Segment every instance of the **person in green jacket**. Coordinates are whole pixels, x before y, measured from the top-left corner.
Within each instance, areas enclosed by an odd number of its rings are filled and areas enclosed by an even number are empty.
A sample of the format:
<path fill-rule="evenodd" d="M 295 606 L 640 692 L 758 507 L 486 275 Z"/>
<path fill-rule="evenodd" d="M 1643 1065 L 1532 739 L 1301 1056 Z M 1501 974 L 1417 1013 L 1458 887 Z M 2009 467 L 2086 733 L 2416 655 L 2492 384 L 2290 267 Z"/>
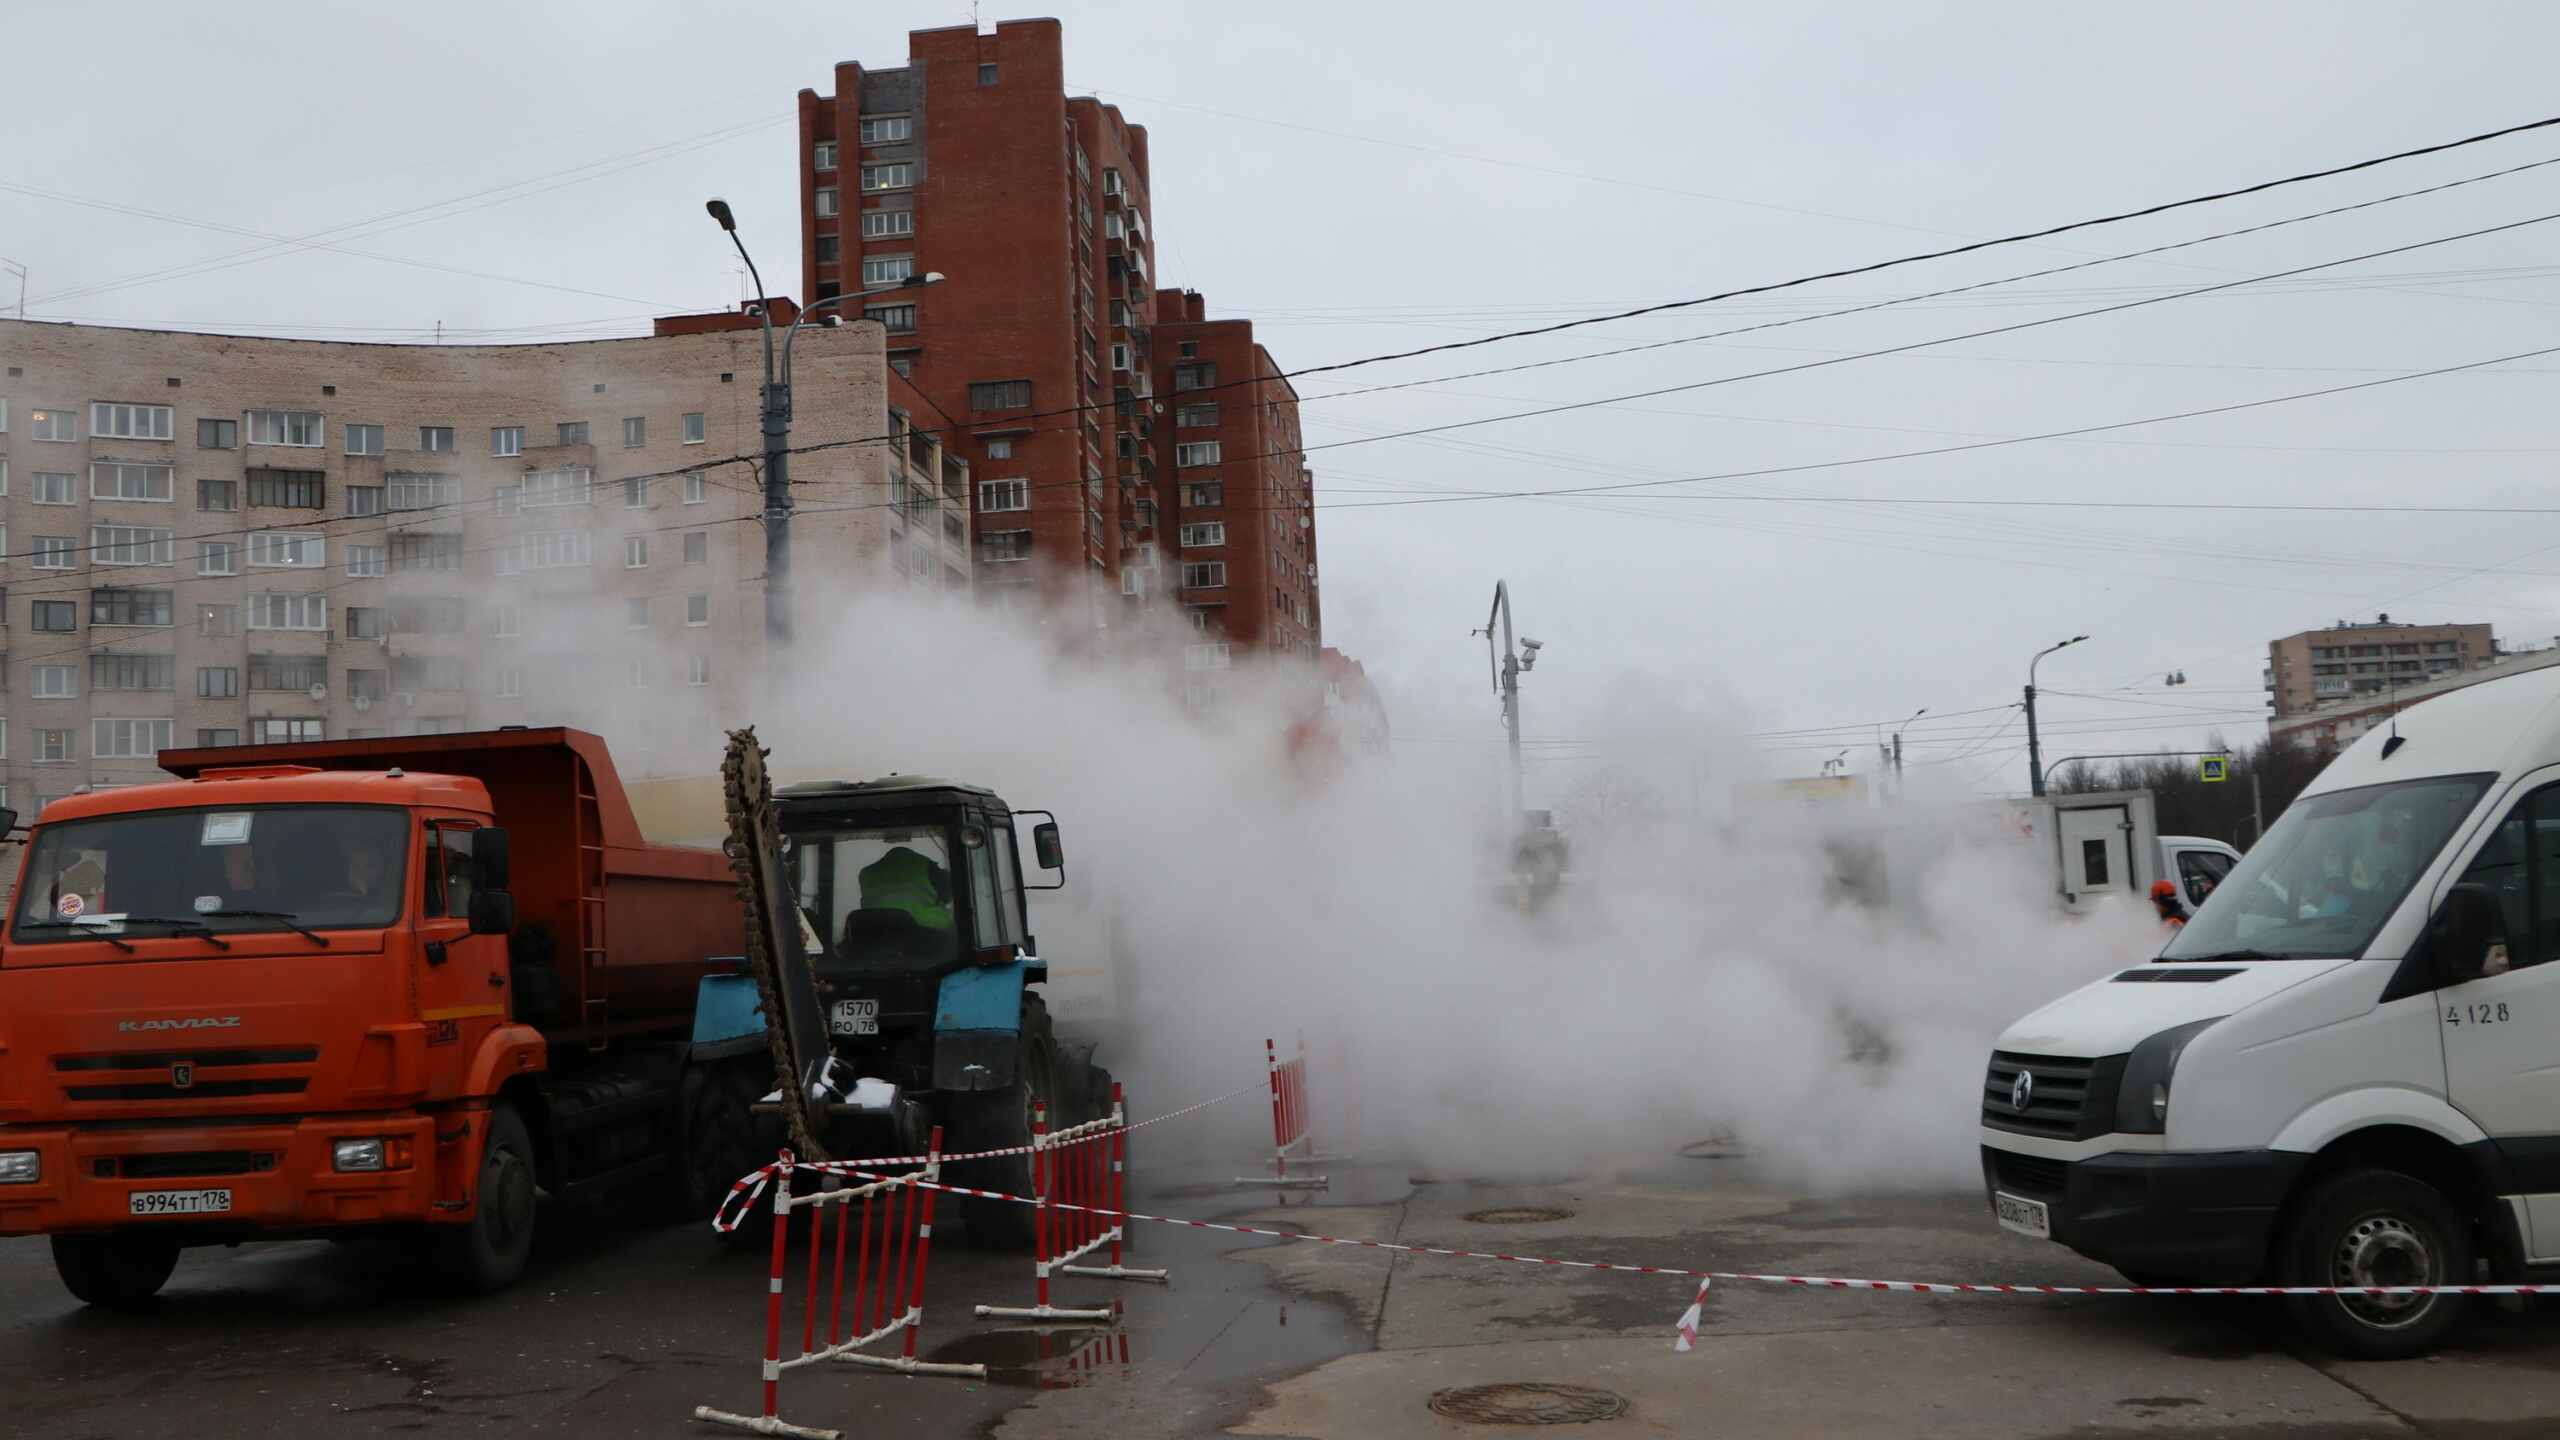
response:
<path fill-rule="evenodd" d="M 902 845 L 893 848 L 876 861 L 860 870 L 858 879 L 863 909 L 894 909 L 909 913 L 923 929 L 948 932 L 954 927 L 948 870 L 921 853 Z"/>

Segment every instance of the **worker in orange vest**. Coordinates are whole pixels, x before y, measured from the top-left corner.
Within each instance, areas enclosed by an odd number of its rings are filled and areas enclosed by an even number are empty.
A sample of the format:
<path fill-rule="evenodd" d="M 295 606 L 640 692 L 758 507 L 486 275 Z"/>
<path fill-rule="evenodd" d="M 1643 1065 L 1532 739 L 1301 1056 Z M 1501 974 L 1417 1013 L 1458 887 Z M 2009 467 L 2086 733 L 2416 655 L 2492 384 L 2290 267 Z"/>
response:
<path fill-rule="evenodd" d="M 2154 882 L 2150 892 L 2164 929 L 2174 933 L 2186 923 L 2187 917 L 2174 882 L 2164 878 Z"/>

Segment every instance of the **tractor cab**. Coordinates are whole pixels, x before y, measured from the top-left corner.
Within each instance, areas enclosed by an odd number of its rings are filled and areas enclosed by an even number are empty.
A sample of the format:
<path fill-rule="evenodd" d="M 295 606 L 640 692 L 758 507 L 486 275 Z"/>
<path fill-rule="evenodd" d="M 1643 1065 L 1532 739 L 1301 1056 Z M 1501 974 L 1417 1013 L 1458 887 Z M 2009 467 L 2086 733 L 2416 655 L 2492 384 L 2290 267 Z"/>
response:
<path fill-rule="evenodd" d="M 779 788 L 774 795 L 784 847 L 802 917 L 802 940 L 821 984 L 895 974 L 927 979 L 967 966 L 1005 963 L 1036 952 L 1027 928 L 1013 811 L 990 790 L 948 779 L 894 776 L 869 782 L 816 781 Z M 1037 857 L 1045 870 L 1059 867 L 1055 821 L 1045 820 L 1034 829 Z"/>

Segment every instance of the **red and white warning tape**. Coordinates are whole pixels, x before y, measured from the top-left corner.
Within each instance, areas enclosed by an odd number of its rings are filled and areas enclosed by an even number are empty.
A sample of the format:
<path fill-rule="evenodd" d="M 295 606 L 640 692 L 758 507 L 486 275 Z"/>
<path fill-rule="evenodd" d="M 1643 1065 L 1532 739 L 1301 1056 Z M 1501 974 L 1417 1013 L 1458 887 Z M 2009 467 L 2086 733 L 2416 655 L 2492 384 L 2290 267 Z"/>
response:
<path fill-rule="evenodd" d="M 860 1175 L 872 1170 L 935 1163 L 944 1164 L 1035 1153 L 1039 1146 L 1025 1145 L 935 1156 L 922 1155 L 863 1159 L 855 1161 L 795 1162 L 794 1171 L 841 1176 Z M 781 1165 L 773 1161 L 738 1178 L 717 1208 L 710 1224 L 721 1233 L 734 1232 Z M 1267 1090 L 1267 1080 L 1257 1082 L 1171 1112 L 1119 1127 L 1132 1130 L 1174 1119 L 1234 1098 Z M 1094 1138 L 1111 1127 L 1091 1121 L 1086 1127 L 1096 1131 Z"/>
<path fill-rule="evenodd" d="M 2509 1284 L 2398 1286 L 2068 1286 L 1901 1281 L 1736 1272 L 1549 1258 L 1321 1235 L 1051 1202 L 1050 1209 L 1082 1210 L 1095 1215 L 1229 1233 L 1411 1253 L 1610 1272 L 1687 1277 L 1701 1280 L 1696 1298 L 1679 1323 L 1680 1349 L 1690 1349 L 1711 1283 L 1718 1280 L 1808 1287 L 1934 1294 L 2135 1295 L 2240 1295 L 2263 1296 L 2454 1294 L 2465 1295 L 2523 1295 L 2560 1294 L 2560 1284 Z M 918 1188 L 1032 1204 L 1032 1198 L 935 1182 L 912 1181 Z M 871 1178 L 856 1169 L 845 1173 Z"/>

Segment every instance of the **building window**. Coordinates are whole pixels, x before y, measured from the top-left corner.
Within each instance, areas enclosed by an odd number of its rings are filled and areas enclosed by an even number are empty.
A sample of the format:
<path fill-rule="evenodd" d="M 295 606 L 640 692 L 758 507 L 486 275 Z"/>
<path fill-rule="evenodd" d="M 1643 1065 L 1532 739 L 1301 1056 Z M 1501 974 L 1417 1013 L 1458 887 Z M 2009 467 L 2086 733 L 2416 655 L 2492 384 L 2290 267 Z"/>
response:
<path fill-rule="evenodd" d="M 90 467 L 90 494 L 92 499 L 167 502 L 173 498 L 173 468 L 166 465 L 114 462 L 95 462 Z"/>
<path fill-rule="evenodd" d="M 813 144 L 812 168 L 819 171 L 831 171 L 837 168 L 837 146 L 834 140 L 820 140 Z"/>
<path fill-rule="evenodd" d="M 464 626 L 465 602 L 460 596 L 413 596 L 395 599 L 390 608 L 389 629 L 392 633 L 443 634 L 459 633 Z"/>
<path fill-rule="evenodd" d="M 688 505 L 701 504 L 707 502 L 707 477 L 699 473 L 692 473 L 682 477 L 681 502 Z"/>
<path fill-rule="evenodd" d="M 76 601 L 39 601 L 32 602 L 31 626 L 35 631 L 50 633 L 68 633 L 76 630 Z"/>
<path fill-rule="evenodd" d="M 238 574 L 239 546 L 236 542 L 207 540 L 196 542 L 196 562 L 198 573 L 204 576 L 226 576 Z"/>
<path fill-rule="evenodd" d="M 35 409 L 30 411 L 30 439 L 53 442 L 75 442 L 77 438 L 77 413 L 67 409 Z"/>
<path fill-rule="evenodd" d="M 690 626 L 703 626 L 709 624 L 710 598 L 706 593 L 685 596 L 685 625 Z"/>
<path fill-rule="evenodd" d="M 992 87 L 998 83 L 999 67 L 995 62 L 981 62 L 978 67 L 978 84 L 982 87 Z"/>
<path fill-rule="evenodd" d="M 990 562 L 1018 561 L 1029 557 L 1032 541 L 1032 532 L 1027 529 L 983 533 L 981 537 L 981 559 Z"/>
<path fill-rule="evenodd" d="M 634 689 L 645 688 L 650 684 L 650 668 L 648 656 L 631 656 L 627 663 L 627 686 Z"/>
<path fill-rule="evenodd" d="M 459 476 L 447 474 L 392 472 L 386 478 L 381 502 L 388 510 L 398 512 L 417 511 L 455 505 L 460 502 Z M 350 514 L 356 513 L 351 495 Z"/>
<path fill-rule="evenodd" d="M 1220 506 L 1223 502 L 1223 481 L 1208 481 L 1186 482 L 1182 487 L 1184 506 Z"/>
<path fill-rule="evenodd" d="M 165 719 L 97 719 L 92 721 L 92 758 L 150 758 L 174 745 L 173 721 Z"/>
<path fill-rule="evenodd" d="M 915 273 L 912 256 L 866 258 L 863 262 L 863 283 L 867 286 L 875 286 L 893 284 L 907 280 Z"/>
<path fill-rule="evenodd" d="M 255 532 L 247 536 L 247 563 L 253 567 L 276 568 L 318 568 L 325 563 L 324 542 L 321 532 Z"/>
<path fill-rule="evenodd" d="M 648 563 L 648 537 L 644 535 L 625 536 L 625 568 L 645 568 Z"/>
<path fill-rule="evenodd" d="M 861 187 L 866 192 L 910 188 L 913 182 L 913 165 L 907 161 L 863 166 L 860 171 Z M 834 215 L 833 191 L 821 189 L 818 193 L 821 205 L 818 214 L 822 216 Z"/>
<path fill-rule="evenodd" d="M 253 593 L 248 600 L 248 628 L 252 630 L 320 631 L 327 629 L 327 601 L 324 595 L 313 593 Z"/>
<path fill-rule="evenodd" d="M 392 686 L 396 691 L 458 691 L 464 688 L 462 658 L 457 656 L 400 656 L 392 659 Z"/>
<path fill-rule="evenodd" d="M 70 537 L 40 537 L 33 538 L 30 562 L 34 569 L 69 570 L 77 567 L 78 542 Z"/>
<path fill-rule="evenodd" d="M 491 434 L 491 453 L 494 458 L 520 457 L 524 448 L 524 427 L 520 426 L 492 427 Z"/>
<path fill-rule="evenodd" d="M 199 511 L 236 512 L 239 508 L 238 481 L 201 479 L 197 482 L 196 507 Z M 43 503 L 41 492 L 38 497 L 39 503 Z"/>
<path fill-rule="evenodd" d="M 565 531 L 529 532 L 521 537 L 519 548 L 522 568 L 527 570 L 577 567 L 591 565 L 591 534 L 584 530 Z"/>
<path fill-rule="evenodd" d="M 1182 548 L 1197 548 L 1223 545 L 1226 541 L 1224 522 L 1205 522 L 1179 526 L 1179 543 Z"/>
<path fill-rule="evenodd" d="M 840 256 L 840 242 L 838 236 L 831 234 L 817 236 L 815 240 L 815 259 L 818 263 L 827 264 L 838 262 Z"/>
<path fill-rule="evenodd" d="M 687 658 L 687 684 L 693 686 L 708 686 L 711 682 L 711 657 L 704 655 L 692 655 Z"/>
<path fill-rule="evenodd" d="M 389 693 L 388 672 L 381 669 L 351 669 L 346 671 L 347 696 L 351 699 L 371 702 L 386 699 Z"/>
<path fill-rule="evenodd" d="M 1230 646 L 1224 642 L 1185 645 L 1184 650 L 1184 667 L 1191 670 L 1224 669 L 1230 667 Z"/>
<path fill-rule="evenodd" d="M 557 422 L 556 427 L 556 444 L 562 446 L 590 444 L 589 421 Z"/>
<path fill-rule="evenodd" d="M 1220 588 L 1226 585 L 1226 563 L 1221 562 L 1187 562 L 1182 567 L 1182 584 L 1185 589 L 1202 588 Z"/>
<path fill-rule="evenodd" d="M 1121 195 L 1125 193 L 1123 178 L 1119 169 L 1115 167 L 1105 167 L 1103 174 L 1103 193 L 1107 195 Z"/>
<path fill-rule="evenodd" d="M 1195 714 L 1212 714 L 1219 711 L 1223 704 L 1223 688 L 1215 685 L 1194 685 L 1186 687 L 1185 694 L 1186 711 Z"/>
<path fill-rule="evenodd" d="M 1131 348 L 1127 343 L 1115 342 L 1111 346 L 1112 356 L 1112 368 L 1116 371 L 1125 371 L 1130 369 Z"/>
<path fill-rule="evenodd" d="M 240 672 L 238 667 L 222 666 L 198 667 L 196 690 L 198 698 L 236 699 L 240 694 Z"/>
<path fill-rule="evenodd" d="M 305 692 L 325 682 L 326 655 L 253 654 L 248 657 L 248 689 L 254 692 Z"/>
<path fill-rule="evenodd" d="M 321 471 L 252 468 L 247 473 L 248 503 L 254 507 L 322 509 L 325 501 L 325 474 Z"/>
<path fill-rule="evenodd" d="M 1003 479 L 982 481 L 979 486 L 979 509 L 983 512 L 1021 511 L 1028 509 L 1028 479 Z"/>
<path fill-rule="evenodd" d="M 708 563 L 708 532 L 696 531 L 682 534 L 682 562 L 688 566 Z"/>
<path fill-rule="evenodd" d="M 1174 369 L 1174 390 L 1178 392 L 1214 388 L 1217 383 L 1217 367 L 1214 361 L 1177 365 Z"/>
<path fill-rule="evenodd" d="M 1178 444 L 1175 448 L 1175 462 L 1178 467 L 1192 467 L 1219 464 L 1221 453 L 1221 441 L 1207 441 Z"/>
<path fill-rule="evenodd" d="M 985 454 L 987 459 L 1008 459 L 1014 455 L 1015 440 L 1010 436 L 990 438 L 985 441 Z"/>
<path fill-rule="evenodd" d="M 622 420 L 622 443 L 627 448 L 639 448 L 646 444 L 647 417 L 627 417 Z"/>
<path fill-rule="evenodd" d="M 525 694 L 525 670 L 521 667 L 499 667 L 492 671 L 492 694 L 498 698 L 519 698 Z"/>
<path fill-rule="evenodd" d="M 364 517 L 382 514 L 385 509 L 385 486 L 348 485 L 344 489 L 347 516 Z"/>
<path fill-rule="evenodd" d="M 624 508 L 646 508 L 648 504 L 648 480 L 644 477 L 633 477 L 622 482 Z"/>
<path fill-rule="evenodd" d="M 393 570 L 402 572 L 458 570 L 461 566 L 463 537 L 458 533 L 414 531 L 398 531 L 389 536 L 389 561 Z"/>
<path fill-rule="evenodd" d="M 906 209 L 866 211 L 862 216 L 862 235 L 865 240 L 895 238 L 913 235 L 914 211 Z M 822 255 L 822 259 L 833 257 Z"/>
<path fill-rule="evenodd" d="M 238 448 L 238 421 L 225 419 L 200 419 L 197 423 L 197 448 L 221 450 L 234 450 Z"/>
<path fill-rule="evenodd" d="M 864 317 L 880 323 L 886 332 L 892 334 L 911 334 L 916 330 L 917 308 L 912 302 L 902 304 L 865 307 Z"/>
<path fill-rule="evenodd" d="M 253 410 L 247 413 L 249 442 L 257 444 L 302 447 L 318 447 L 324 444 L 324 427 L 321 413 L 306 411 Z"/>
<path fill-rule="evenodd" d="M 814 189 L 814 213 L 817 218 L 833 218 L 839 214 L 837 188 L 831 186 Z M 864 172 L 865 185 L 869 186 L 871 171 L 867 166 Z"/>
<path fill-rule="evenodd" d="M 1215 402 L 1198 402 L 1176 406 L 1176 428 L 1198 428 L 1218 425 L 1220 418 L 1220 406 Z"/>
<path fill-rule="evenodd" d="M 172 596 L 171 591 L 111 588 L 91 590 L 90 595 L 90 623 L 94 626 L 166 626 L 171 624 Z"/>
<path fill-rule="evenodd" d="M 62 699 L 77 698 L 77 676 L 75 666 L 58 665 L 37 665 L 33 667 L 33 697 L 41 699 Z"/>
<path fill-rule="evenodd" d="M 523 606 L 499 606 L 494 613 L 493 635 L 500 638 L 520 637 L 523 633 Z"/>
<path fill-rule="evenodd" d="M 174 413 L 171 407 L 100 402 L 91 405 L 91 430 L 93 438 L 169 441 L 173 438 Z"/>
<path fill-rule="evenodd" d="M 77 503 L 76 476 L 70 473 L 48 472 L 35 472 L 33 498 L 35 503 L 42 505 L 71 505 Z"/>
<path fill-rule="evenodd" d="M 225 748 L 239 745 L 241 732 L 236 728 L 219 727 L 215 728 L 198 728 L 195 732 L 197 748 Z M 351 738 L 359 732 L 349 731 Z"/>
<path fill-rule="evenodd" d="M 345 427 L 346 453 L 350 455 L 380 455 L 384 453 L 384 426 L 377 425 L 349 425 Z"/>
<path fill-rule="evenodd" d="M 209 637 L 231 637 L 240 634 L 238 606 L 234 604 L 200 604 L 196 607 L 198 635 Z"/>
<path fill-rule="evenodd" d="M 418 449 L 423 452 L 452 452 L 455 448 L 455 429 L 449 426 L 422 426 L 419 430 Z"/>
<path fill-rule="evenodd" d="M 592 472 L 584 466 L 530 471 L 525 474 L 519 489 L 518 504 L 525 509 L 592 504 Z"/>
<path fill-rule="evenodd" d="M 905 115 L 862 117 L 859 123 L 859 143 L 866 146 L 907 141 L 911 134 L 911 118 Z"/>
<path fill-rule="evenodd" d="M 346 638 L 376 640 L 382 639 L 386 632 L 381 608 L 348 606 L 343 612 Z"/>
<path fill-rule="evenodd" d="M 1027 407 L 1032 404 L 1032 382 L 1027 379 L 972 383 L 969 388 L 972 408 L 976 410 L 991 410 Z"/>
<path fill-rule="evenodd" d="M 90 656 L 91 691 L 169 691 L 173 689 L 173 660 L 171 656 L 116 653 L 95 653 Z"/>
<path fill-rule="evenodd" d="M 257 745 L 318 742 L 323 738 L 323 722 L 317 719 L 252 718 L 250 744 Z"/>
<path fill-rule="evenodd" d="M 389 573 L 388 550 L 384 546 L 350 545 L 347 549 L 347 570 L 350 578 L 369 578 L 385 576 Z"/>
<path fill-rule="evenodd" d="M 689 444 L 703 443 L 705 439 L 705 415 L 699 412 L 682 414 L 681 418 L 682 434 L 682 443 Z"/>
<path fill-rule="evenodd" d="M 74 758 L 72 751 L 72 731 L 67 728 L 40 728 L 35 730 L 35 752 L 31 758 L 38 763 L 68 762 Z"/>

